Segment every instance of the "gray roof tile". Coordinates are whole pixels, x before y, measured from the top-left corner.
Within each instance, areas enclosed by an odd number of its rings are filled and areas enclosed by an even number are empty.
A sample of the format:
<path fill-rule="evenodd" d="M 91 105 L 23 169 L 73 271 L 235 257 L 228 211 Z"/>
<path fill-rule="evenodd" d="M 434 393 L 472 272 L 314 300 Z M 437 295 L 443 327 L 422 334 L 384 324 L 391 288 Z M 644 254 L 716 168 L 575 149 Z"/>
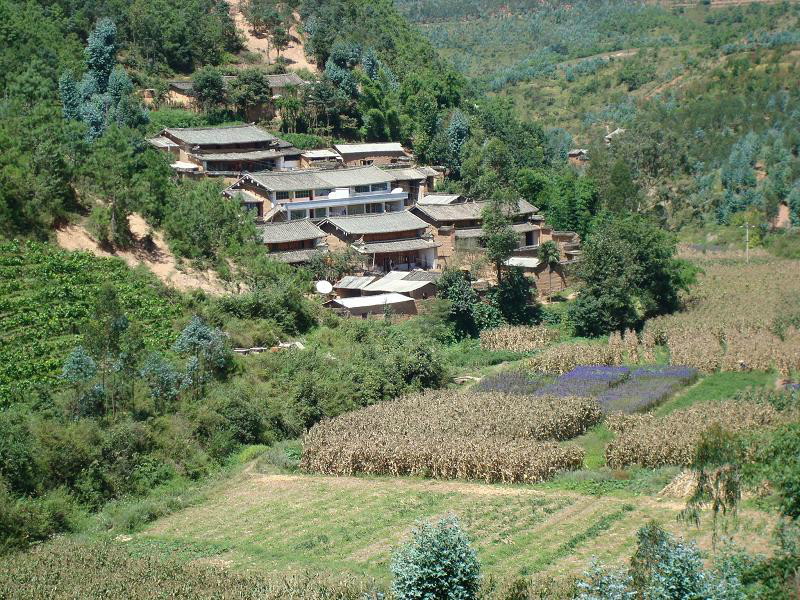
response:
<path fill-rule="evenodd" d="M 322 238 L 326 235 L 323 231 L 308 219 L 266 224 L 259 227 L 263 243 L 281 243 Z"/>
<path fill-rule="evenodd" d="M 336 217 L 329 217 L 322 223 L 330 223 L 339 229 L 350 235 L 358 235 L 378 233 L 387 233 L 413 230 L 426 228 L 428 224 L 408 211 L 398 211 L 378 214 Z"/>
<path fill-rule="evenodd" d="M 238 145 L 278 141 L 283 146 L 291 146 L 287 143 L 261 128 L 254 125 L 239 125 L 237 126 L 189 128 L 167 128 L 162 132 L 169 134 L 191 146 L 197 145 L 201 146 L 210 144 L 219 145 Z"/>
<path fill-rule="evenodd" d="M 421 212 L 433 220 L 446 223 L 446 222 L 463 220 L 478 220 L 482 219 L 482 210 L 488 204 L 485 202 L 466 202 L 464 203 L 443 205 L 423 204 L 418 204 L 416 208 Z M 517 215 L 527 215 L 538 212 L 538 209 L 524 200 L 520 200 Z"/>
<path fill-rule="evenodd" d="M 422 238 L 415 238 L 413 239 L 388 241 L 382 242 L 375 242 L 360 244 L 354 244 L 353 248 L 360 253 L 367 254 L 413 251 L 438 247 L 441 244 Z"/>

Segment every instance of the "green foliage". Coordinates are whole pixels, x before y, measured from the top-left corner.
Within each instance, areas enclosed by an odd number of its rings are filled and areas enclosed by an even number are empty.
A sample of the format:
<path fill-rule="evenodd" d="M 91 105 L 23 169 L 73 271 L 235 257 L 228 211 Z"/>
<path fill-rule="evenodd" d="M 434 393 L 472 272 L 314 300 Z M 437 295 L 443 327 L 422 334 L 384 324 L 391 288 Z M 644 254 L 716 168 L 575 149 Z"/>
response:
<path fill-rule="evenodd" d="M 130 318 L 142 324 L 146 342 L 157 347 L 167 347 L 171 336 L 173 319 L 182 313 L 180 301 L 150 276 L 131 271 L 121 261 L 114 259 L 99 259 L 84 253 L 71 253 L 44 244 L 32 242 L 13 242 L 0 245 L 0 315 L 0 329 L 4 332 L 0 360 L 0 405 L 23 400 L 37 387 L 55 382 L 63 361 L 79 341 L 78 334 L 91 320 L 95 302 L 102 284 L 108 281 L 116 289 L 123 309 Z"/>
<path fill-rule="evenodd" d="M 796 520 L 800 515 L 800 436 L 800 424 L 791 424 L 780 427 L 765 443 L 758 444 L 755 464 L 760 466 L 755 468 L 757 475 L 766 476 L 781 497 L 781 510 L 787 516 Z"/>
<path fill-rule="evenodd" d="M 253 242 L 256 236 L 254 224 L 243 208 L 238 200 L 222 197 L 220 183 L 209 180 L 196 183 L 187 181 L 176 188 L 163 224 L 172 249 L 177 255 L 194 259 L 215 259 L 221 256 L 241 253 L 247 245 Z"/>
<path fill-rule="evenodd" d="M 398 600 L 422 599 L 427 600 L 472 600 L 478 597 L 480 578 L 480 567 L 475 551 L 470 547 L 469 540 L 455 516 L 441 518 L 436 524 L 421 523 L 412 532 L 410 541 L 397 552 L 393 558 L 391 567 L 394 578 L 393 590 Z"/>
<path fill-rule="evenodd" d="M 581 294 L 569 311 L 569 316 L 577 335 L 591 336 L 638 327 L 644 318 L 674 311 L 679 307 L 679 293 L 688 288 L 695 278 L 695 272 L 682 261 L 675 258 L 676 244 L 668 233 L 643 217 L 630 216 L 625 218 L 605 220 L 599 224 L 584 245 L 584 254 L 579 273 L 585 284 Z"/>
<path fill-rule="evenodd" d="M 228 95 L 231 103 L 236 106 L 241 113 L 246 115 L 250 111 L 271 101 L 272 95 L 268 80 L 264 71 L 256 68 L 250 68 L 240 71 L 237 75 L 230 83 L 228 87 Z"/>
<path fill-rule="evenodd" d="M 192 81 L 195 97 L 200 106 L 206 111 L 209 111 L 224 106 L 226 99 L 226 91 L 224 81 L 221 73 L 218 69 L 208 66 L 194 72 L 192 76 Z"/>

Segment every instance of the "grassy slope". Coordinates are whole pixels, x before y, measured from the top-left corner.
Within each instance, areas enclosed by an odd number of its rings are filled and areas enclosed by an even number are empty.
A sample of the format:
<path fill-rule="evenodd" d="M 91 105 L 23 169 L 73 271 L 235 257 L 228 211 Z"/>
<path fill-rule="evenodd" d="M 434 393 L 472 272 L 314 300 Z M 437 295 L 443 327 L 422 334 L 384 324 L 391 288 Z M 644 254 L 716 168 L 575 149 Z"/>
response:
<path fill-rule="evenodd" d="M 728 9 L 711 9 L 699 5 L 686 7 L 679 13 L 652 7 L 630 18 L 629 34 L 622 28 L 612 29 L 590 11 L 574 16 L 575 30 L 585 29 L 596 40 L 589 44 L 579 37 L 563 41 L 569 52 L 562 58 L 550 56 L 547 61 L 555 67 L 555 73 L 504 85 L 498 94 L 512 98 L 521 117 L 536 119 L 549 127 L 564 127 L 574 135 L 578 144 L 588 144 L 596 139 L 584 121 L 586 114 L 620 102 L 629 94 L 627 86 L 619 82 L 619 72 L 628 61 L 636 60 L 636 55 L 642 52 L 646 63 L 655 66 L 655 78 L 630 93 L 633 98 L 642 99 L 712 77 L 714 68 L 745 55 L 740 52 L 726 56 L 709 46 L 714 37 L 721 36 L 724 43 L 743 40 L 751 30 L 746 18 L 737 22 L 713 23 L 705 20 L 719 14 L 727 14 Z M 488 1 L 488 5 L 497 4 L 497 10 L 484 12 L 480 17 L 459 15 L 437 18 L 434 23 L 424 18 L 417 23 L 423 33 L 429 37 L 442 55 L 451 60 L 469 75 L 489 83 L 506 69 L 522 69 L 530 57 L 540 55 L 550 41 L 546 37 L 529 33 L 532 12 L 522 10 L 510 16 L 503 12 L 504 3 Z M 594 74 L 579 75 L 572 81 L 566 81 L 565 68 L 592 57 L 606 57 L 611 61 Z M 778 30 L 796 27 L 796 18 L 789 16 L 773 20 L 769 29 Z M 794 47 L 785 46 L 786 73 L 794 73 L 797 59 L 790 51 Z M 747 15 L 748 7 L 734 9 Z M 405 10 L 413 18 L 414 12 Z"/>
<path fill-rule="evenodd" d="M 392 549 L 402 540 L 416 520 L 435 517 L 450 512 L 458 514 L 474 541 L 486 573 L 502 578 L 544 573 L 555 575 L 579 574 L 593 556 L 619 563 L 630 555 L 637 528 L 648 519 L 658 519 L 671 529 L 698 540 L 705 548 L 711 543 L 708 525 L 689 531 L 676 523 L 675 514 L 682 506 L 679 500 L 629 495 L 590 496 L 541 487 L 492 485 L 399 478 L 339 478 L 250 471 L 210 492 L 207 502 L 162 519 L 135 538 L 133 543 L 189 549 L 194 553 L 211 554 L 233 569 L 284 572 L 354 573 L 385 581 Z M 769 536 L 771 517 L 750 510 L 741 516 L 740 531 L 750 547 L 760 547 Z"/>

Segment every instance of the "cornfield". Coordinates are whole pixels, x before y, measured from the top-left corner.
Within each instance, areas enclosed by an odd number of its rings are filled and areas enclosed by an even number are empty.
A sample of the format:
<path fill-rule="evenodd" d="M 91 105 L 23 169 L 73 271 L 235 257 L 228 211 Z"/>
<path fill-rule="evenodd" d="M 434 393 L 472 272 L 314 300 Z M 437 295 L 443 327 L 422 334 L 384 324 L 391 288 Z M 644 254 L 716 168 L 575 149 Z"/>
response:
<path fill-rule="evenodd" d="M 560 336 L 560 331 L 542 326 L 533 327 L 525 326 L 507 326 L 481 332 L 480 338 L 482 350 L 495 351 L 504 350 L 520 352 L 528 352 L 542 349 L 557 341 Z"/>
<path fill-rule="evenodd" d="M 579 447 L 557 445 L 553 440 L 567 440 L 583 433 L 602 418 L 600 408 L 593 400 L 581 398 L 537 398 L 492 393 L 474 394 L 466 392 L 434 391 L 372 406 L 317 424 L 306 434 L 300 468 L 306 471 L 337 475 L 369 474 L 410 475 L 449 479 L 453 478 L 481 480 L 489 482 L 534 482 L 546 480 L 561 470 L 573 470 L 582 467 L 584 452 Z"/>
<path fill-rule="evenodd" d="M 795 328 L 800 315 L 800 262 L 791 260 L 767 259 L 747 265 L 740 262 L 710 262 L 703 264 L 704 274 L 688 299 L 686 311 L 650 320 L 645 326 L 643 339 L 664 341 L 669 349 L 671 364 L 691 366 L 703 372 L 777 369 L 785 378 L 800 370 L 800 332 Z"/>
<path fill-rule="evenodd" d="M 789 417 L 777 410 L 771 403 L 746 399 L 735 399 L 729 401 L 701 404 L 675 412 L 661 418 L 648 414 L 625 415 L 619 414 L 610 416 L 605 420 L 610 429 L 616 433 L 616 438 L 606 446 L 606 464 L 612 468 L 622 468 L 635 464 L 652 468 L 670 465 L 688 466 L 692 461 L 695 448 L 705 430 L 716 424 L 733 433 L 774 426 L 786 421 Z"/>
<path fill-rule="evenodd" d="M 610 344 L 562 344 L 543 351 L 527 360 L 524 364 L 525 368 L 535 372 L 562 375 L 582 365 L 609 366 L 616 366 L 622 363 L 622 353 L 621 346 L 615 345 L 613 336 Z"/>

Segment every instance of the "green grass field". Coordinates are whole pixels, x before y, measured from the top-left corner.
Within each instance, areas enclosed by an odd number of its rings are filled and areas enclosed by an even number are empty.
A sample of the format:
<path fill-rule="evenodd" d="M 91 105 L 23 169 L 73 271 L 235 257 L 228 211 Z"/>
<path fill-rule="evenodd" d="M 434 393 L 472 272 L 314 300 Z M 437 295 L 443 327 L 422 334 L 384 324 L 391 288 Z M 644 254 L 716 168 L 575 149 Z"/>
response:
<path fill-rule="evenodd" d="M 309 571 L 331 574 L 351 573 L 386 581 L 392 549 L 403 540 L 417 520 L 435 518 L 451 512 L 458 516 L 473 540 L 486 573 L 502 579 L 539 573 L 560 576 L 580 573 L 594 557 L 617 564 L 628 558 L 634 546 L 636 530 L 649 519 L 657 519 L 668 528 L 709 548 L 711 536 L 707 522 L 698 531 L 676 523 L 675 515 L 683 506 L 681 499 L 631 494 L 595 496 L 564 491 L 546 486 L 509 486 L 399 478 L 342 478 L 249 470 L 213 488 L 205 502 L 161 519 L 128 542 L 132 547 L 155 548 L 193 560 L 211 560 L 235 570 L 298 573 Z M 740 514 L 737 536 L 746 540 L 749 548 L 766 547 L 773 519 L 765 513 L 750 510 Z"/>

